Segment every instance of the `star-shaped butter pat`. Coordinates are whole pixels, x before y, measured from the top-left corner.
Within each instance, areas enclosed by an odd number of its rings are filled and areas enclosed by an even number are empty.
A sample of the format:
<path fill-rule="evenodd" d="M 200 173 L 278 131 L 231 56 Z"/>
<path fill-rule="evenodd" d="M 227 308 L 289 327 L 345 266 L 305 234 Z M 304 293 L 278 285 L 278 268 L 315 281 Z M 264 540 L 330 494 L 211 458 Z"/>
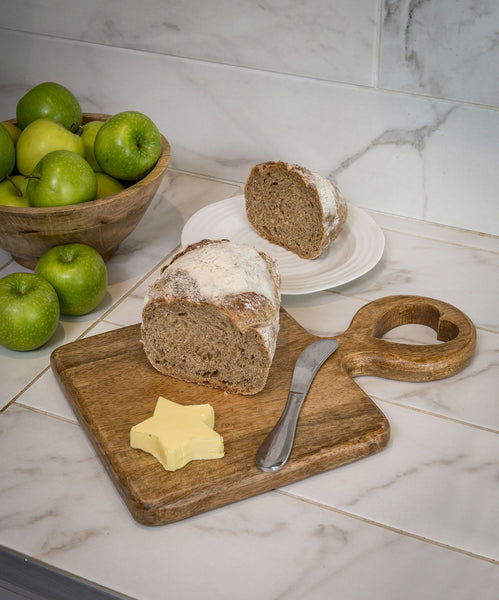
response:
<path fill-rule="evenodd" d="M 223 438 L 214 431 L 214 411 L 211 405 L 207 404 L 199 405 L 181 405 L 159 396 L 153 416 L 132 427 L 130 434 L 130 443 L 133 448 L 140 449 L 153 455 L 167 471 L 175 471 L 193 460 L 220 458 L 224 456 L 224 449 Z"/>

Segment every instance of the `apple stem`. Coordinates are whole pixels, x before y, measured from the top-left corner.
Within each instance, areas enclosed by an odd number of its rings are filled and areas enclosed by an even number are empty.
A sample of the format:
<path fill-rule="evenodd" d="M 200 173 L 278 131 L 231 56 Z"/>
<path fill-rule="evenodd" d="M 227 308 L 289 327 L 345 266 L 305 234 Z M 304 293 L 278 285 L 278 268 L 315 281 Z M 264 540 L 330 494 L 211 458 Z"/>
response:
<path fill-rule="evenodd" d="M 11 175 L 7 175 L 6 178 L 12 185 L 14 188 L 16 192 L 19 197 L 24 197 L 23 193 L 10 176 Z"/>

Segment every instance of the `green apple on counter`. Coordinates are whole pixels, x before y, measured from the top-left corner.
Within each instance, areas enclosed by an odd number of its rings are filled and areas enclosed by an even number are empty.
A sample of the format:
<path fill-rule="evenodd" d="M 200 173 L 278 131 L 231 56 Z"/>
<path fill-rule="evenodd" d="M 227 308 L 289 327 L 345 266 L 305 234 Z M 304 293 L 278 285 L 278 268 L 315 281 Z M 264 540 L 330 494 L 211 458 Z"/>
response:
<path fill-rule="evenodd" d="M 59 301 L 61 314 L 74 316 L 86 314 L 98 306 L 105 296 L 107 287 L 107 271 L 103 258 L 95 249 L 85 244 L 75 243 L 56 246 L 50 249 L 41 256 L 35 267 L 35 273 L 49 282 L 55 288 Z"/>
<path fill-rule="evenodd" d="M 49 118 L 35 120 L 24 129 L 19 137 L 16 148 L 17 167 L 19 172 L 24 175 L 30 175 L 33 171 L 35 167 L 46 154 L 55 150 L 68 150 L 76 153 L 83 157 L 85 156 L 85 150 L 84 143 L 80 136 L 75 134 Z"/>
<path fill-rule="evenodd" d="M 58 323 L 60 314 L 58 297 L 53 287 L 43 278 L 33 273 L 18 272 L 10 274 L 0 279 L 0 344 L 12 350 L 21 351 L 33 350 L 45 344 L 55 333 Z"/>
<path fill-rule="evenodd" d="M 16 144 L 21 132 L 21 130 L 19 127 L 12 123 L 6 122 L 5 121 L 0 123 L 2 125 L 3 125 L 10 135 L 14 143 L 15 146 Z"/>
<path fill-rule="evenodd" d="M 14 143 L 7 129 L 2 125 L 0 125 L 0 181 L 2 180 L 7 176 L 11 174 L 15 167 L 16 152 Z"/>
<path fill-rule="evenodd" d="M 94 148 L 95 158 L 103 171 L 115 178 L 127 181 L 135 181 L 141 179 L 152 170 L 158 160 L 161 153 L 161 136 L 155 124 L 149 117 L 137 111 L 125 111 L 116 114 L 109 118 L 99 130 L 95 139 Z"/>
<path fill-rule="evenodd" d="M 56 150 L 48 154 L 38 163 L 29 179 L 26 192 L 30 206 L 39 207 L 61 206 L 80 203 L 94 200 L 97 190 L 97 183 L 96 174 L 88 163 L 81 155 L 65 150 Z"/>
<path fill-rule="evenodd" d="M 32 122 L 39 119 L 48 117 L 60 124 L 68 130 L 77 131 L 82 122 L 82 110 L 78 100 L 70 90 L 60 84 L 52 82 L 43 82 L 30 89 L 17 103 L 16 110 L 17 124 L 23 130 Z"/>
<path fill-rule="evenodd" d="M 14 175 L 3 180 L 0 184 L 0 205 L 22 207 L 30 207 L 26 194 L 26 190 L 28 179 L 21 175 Z"/>
<path fill-rule="evenodd" d="M 104 125 L 104 121 L 91 121 L 82 126 L 81 137 L 84 143 L 85 151 L 85 158 L 96 172 L 103 171 L 95 159 L 94 150 L 94 146 L 95 138 L 100 128 Z"/>
<path fill-rule="evenodd" d="M 97 191 L 95 199 L 104 198 L 122 191 L 125 187 L 121 182 L 103 172 L 96 172 L 97 184 Z"/>

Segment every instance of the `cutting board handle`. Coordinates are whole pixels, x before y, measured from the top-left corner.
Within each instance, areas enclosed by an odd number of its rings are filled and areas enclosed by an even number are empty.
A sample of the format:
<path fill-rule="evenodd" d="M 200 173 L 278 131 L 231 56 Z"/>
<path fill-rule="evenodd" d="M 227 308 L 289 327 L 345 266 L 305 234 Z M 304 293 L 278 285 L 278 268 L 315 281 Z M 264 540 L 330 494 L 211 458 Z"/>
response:
<path fill-rule="evenodd" d="M 391 379 L 410 381 L 428 381 L 443 378 L 457 373 L 469 363 L 474 353 L 476 342 L 476 331 L 472 322 L 465 314 L 455 307 L 442 301 L 420 296 L 398 295 L 381 298 L 366 305 L 357 312 L 347 330 L 335 338 L 339 343 L 338 356 L 344 370 L 352 377 L 363 375 L 373 375 Z M 385 334 L 394 328 L 406 324 L 420 324 L 428 326 L 435 330 L 441 343 L 425 345 L 403 344 L 382 339 Z"/>

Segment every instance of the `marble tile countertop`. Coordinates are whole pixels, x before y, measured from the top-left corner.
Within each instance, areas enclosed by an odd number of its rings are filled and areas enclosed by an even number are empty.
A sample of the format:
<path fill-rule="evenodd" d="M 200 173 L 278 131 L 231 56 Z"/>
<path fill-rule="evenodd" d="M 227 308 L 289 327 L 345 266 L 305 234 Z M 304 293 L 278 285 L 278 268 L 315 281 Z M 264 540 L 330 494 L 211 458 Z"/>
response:
<path fill-rule="evenodd" d="M 312 294 L 282 297 L 283 305 L 300 324 L 314 334 L 333 336 L 345 330 L 355 312 L 369 301 L 391 294 L 414 294 L 438 298 L 457 306 L 474 321 L 478 334 L 477 352 L 470 365 L 457 375 L 435 383 L 407 383 L 364 376 L 356 380 L 391 421 L 391 438 L 387 447 L 375 455 L 300 482 L 174 523 L 152 528 L 134 522 L 77 421 L 49 366 L 50 353 L 58 346 L 79 338 L 138 322 L 145 288 L 179 244 L 183 223 L 202 206 L 238 193 L 237 185 L 171 170 L 141 223 L 108 263 L 109 291 L 102 305 L 88 316 L 62 319 L 54 338 L 41 350 L 20 354 L 0 348 L 0 546 L 112 591 L 116 596 L 141 600 L 209 598 L 226 599 L 326 598 L 371 599 L 496 599 L 499 586 L 499 384 L 498 369 L 499 333 L 498 292 L 499 242 L 496 238 L 371 211 L 387 239 L 383 258 L 371 272 L 341 287 Z M 394 339 L 425 343 L 435 341 L 434 331 L 422 326 L 408 326 L 388 334 Z M 23 269 L 0 250 L 0 276 Z"/>

